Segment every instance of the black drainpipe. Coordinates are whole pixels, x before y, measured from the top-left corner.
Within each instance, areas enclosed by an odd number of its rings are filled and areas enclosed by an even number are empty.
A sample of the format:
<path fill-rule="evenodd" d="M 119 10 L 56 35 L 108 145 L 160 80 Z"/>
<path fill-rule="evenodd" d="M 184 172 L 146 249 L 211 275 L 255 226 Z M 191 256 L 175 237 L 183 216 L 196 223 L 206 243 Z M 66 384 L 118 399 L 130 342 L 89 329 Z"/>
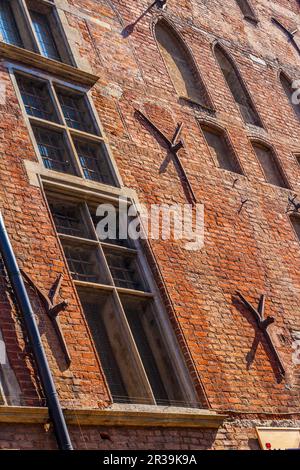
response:
<path fill-rule="evenodd" d="M 5 266 L 20 310 L 23 314 L 29 340 L 35 359 L 39 375 L 41 380 L 47 403 L 50 418 L 53 422 L 55 434 L 58 446 L 60 450 L 73 450 L 72 444 L 70 438 L 58 396 L 52 376 L 42 343 L 39 331 L 28 295 L 7 233 L 1 211 L 0 214 L 0 249 Z"/>

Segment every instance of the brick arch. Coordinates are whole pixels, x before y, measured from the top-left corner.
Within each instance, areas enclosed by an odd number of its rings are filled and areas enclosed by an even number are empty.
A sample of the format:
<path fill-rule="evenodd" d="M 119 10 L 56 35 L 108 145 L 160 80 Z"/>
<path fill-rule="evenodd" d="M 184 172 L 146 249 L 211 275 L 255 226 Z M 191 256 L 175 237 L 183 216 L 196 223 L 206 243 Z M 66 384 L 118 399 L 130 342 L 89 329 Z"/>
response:
<path fill-rule="evenodd" d="M 230 55 L 219 43 L 216 43 L 213 48 L 214 53 L 216 60 L 220 67 L 227 85 L 230 90 L 235 101 L 239 108 L 244 121 L 248 124 L 251 124 L 259 127 L 263 127 L 263 125 L 249 92 L 245 84 L 233 58 Z"/>
<path fill-rule="evenodd" d="M 273 184 L 273 185 L 290 189 L 290 185 L 285 172 L 282 164 L 276 151 L 273 146 L 265 139 L 254 137 L 250 139 L 252 147 L 260 166 L 263 173 L 267 182 Z"/>
<path fill-rule="evenodd" d="M 165 18 L 161 17 L 156 21 L 154 28 L 154 33 L 159 50 L 175 89 L 179 97 L 188 99 L 199 104 L 204 107 L 212 109 L 213 105 L 192 53 L 180 33 Z"/>
<path fill-rule="evenodd" d="M 255 22 L 258 22 L 257 17 L 253 7 L 249 1 L 247 0 L 236 0 L 236 2 L 242 13 L 245 19 Z"/>

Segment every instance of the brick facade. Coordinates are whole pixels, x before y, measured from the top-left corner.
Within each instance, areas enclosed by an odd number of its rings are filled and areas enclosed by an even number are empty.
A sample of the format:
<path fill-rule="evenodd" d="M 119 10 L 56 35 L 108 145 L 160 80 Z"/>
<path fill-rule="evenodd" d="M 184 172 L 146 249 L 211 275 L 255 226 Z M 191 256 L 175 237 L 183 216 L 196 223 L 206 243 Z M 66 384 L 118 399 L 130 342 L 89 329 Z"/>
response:
<path fill-rule="evenodd" d="M 205 429 L 139 428 L 71 426 L 71 437 L 76 448 L 101 449 L 174 449 L 258 449 L 255 426 L 299 427 L 299 368 L 292 361 L 294 332 L 300 331 L 299 242 L 286 212 L 288 195 L 299 193 L 300 168 L 294 153 L 300 153 L 298 141 L 300 123 L 288 102 L 279 80 L 280 70 L 295 80 L 299 77 L 300 55 L 284 34 L 270 19 L 276 18 L 291 31 L 300 25 L 300 4 L 295 0 L 251 0 L 259 21 L 257 25 L 244 19 L 234 0 L 168 0 L 165 11 L 154 8 L 132 28 L 128 28 L 148 7 L 146 0 L 55 0 L 70 45 L 80 67 L 100 77 L 90 92 L 124 185 L 137 193 L 139 201 L 146 205 L 187 203 L 180 175 L 171 161 L 161 169 L 168 153 L 137 118 L 134 110 L 141 110 L 171 138 L 177 123 L 184 122 L 182 135 L 185 146 L 180 155 L 198 201 L 205 205 L 205 246 L 198 252 L 187 251 L 181 241 L 151 241 L 147 254 L 196 389 L 200 406 L 229 414 L 219 430 Z M 60 314 L 60 321 L 72 360 L 71 366 L 67 368 L 57 337 L 36 293 L 30 291 L 44 345 L 62 405 L 67 408 L 104 408 L 112 402 L 72 279 L 69 273 L 41 188 L 30 180 L 28 162 L 37 163 L 37 157 L 4 58 L 0 71 L 0 86 L 5 92 L 0 100 L 0 206 L 20 266 L 47 292 L 60 272 L 64 274 L 60 297 L 69 300 L 68 309 Z M 215 111 L 210 112 L 178 98 L 154 36 L 154 24 L 161 15 L 165 17 L 183 38 L 192 54 Z M 22 392 L 22 406 L 45 406 L 45 401 L 26 337 L 21 313 L 15 308 L 13 296 L 4 273 L 1 278 L 1 301 L 0 326 L 10 363 Z M 264 129 L 245 124 L 228 88 L 214 55 L 213 45 L 221 44 L 234 60 L 263 123 Z M 199 126 L 199 121 L 216 124 L 225 129 L 245 175 L 234 174 L 216 167 Z M 56 448 L 51 428 L 47 433 L 41 425 L 0 423 L 0 448 Z M 280 376 L 273 356 L 251 313 L 236 300 L 237 290 L 256 306 L 260 295 L 266 293 L 266 315 L 274 316 L 276 321 L 269 329 L 287 371 L 284 379 Z M 250 139 L 257 139 L 273 146 L 291 190 L 267 184 L 251 144 Z M 300 43 L 298 31 L 294 39 Z"/>

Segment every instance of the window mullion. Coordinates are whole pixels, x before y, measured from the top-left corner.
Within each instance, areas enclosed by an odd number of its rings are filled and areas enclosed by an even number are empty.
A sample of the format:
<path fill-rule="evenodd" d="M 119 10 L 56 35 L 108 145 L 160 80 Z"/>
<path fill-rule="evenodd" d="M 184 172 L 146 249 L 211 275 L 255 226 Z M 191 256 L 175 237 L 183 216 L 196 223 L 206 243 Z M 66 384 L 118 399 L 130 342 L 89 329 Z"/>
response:
<path fill-rule="evenodd" d="M 55 89 L 52 80 L 48 82 L 49 84 L 49 89 L 51 98 L 58 116 L 60 122 L 66 127 L 67 127 L 66 123 L 61 107 L 55 91 Z"/>
<path fill-rule="evenodd" d="M 111 285 L 115 286 L 114 280 L 111 272 L 106 259 L 104 251 L 100 242 L 99 243 L 99 250 L 101 253 L 102 262 L 105 270 L 108 274 L 109 282 L 110 280 Z M 98 237 L 97 238 L 98 240 Z"/>
<path fill-rule="evenodd" d="M 70 152 L 74 162 L 76 169 L 81 177 L 84 179 L 86 179 L 85 178 L 77 151 L 72 138 L 70 131 L 67 127 L 65 127 L 65 131 Z"/>
<path fill-rule="evenodd" d="M 86 216 L 87 222 L 92 234 L 98 242 L 99 243 L 100 243 L 98 237 L 95 226 L 92 219 L 90 212 L 90 210 L 86 201 L 84 201 L 83 205 Z"/>

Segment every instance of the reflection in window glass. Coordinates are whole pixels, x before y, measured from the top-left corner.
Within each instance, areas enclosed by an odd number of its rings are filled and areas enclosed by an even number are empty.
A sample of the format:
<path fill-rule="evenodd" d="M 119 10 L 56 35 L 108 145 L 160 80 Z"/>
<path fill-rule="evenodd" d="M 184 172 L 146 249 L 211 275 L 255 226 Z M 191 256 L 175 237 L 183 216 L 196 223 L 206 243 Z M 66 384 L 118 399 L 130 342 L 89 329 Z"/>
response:
<path fill-rule="evenodd" d="M 32 21 L 43 55 L 49 58 L 56 60 L 61 60 L 53 35 L 47 15 L 33 11 L 30 11 Z"/>
<path fill-rule="evenodd" d="M 84 141 L 75 140 L 75 144 L 85 178 L 89 180 L 101 182 L 105 184 L 113 185 L 114 181 L 107 161 L 106 152 L 102 144 L 96 144 Z"/>
<path fill-rule="evenodd" d="M 51 121 L 57 121 L 57 117 L 54 109 L 47 85 L 45 82 L 41 82 L 21 75 L 16 75 L 16 77 L 25 108 L 28 115 Z"/>
<path fill-rule="evenodd" d="M 99 264 L 96 252 L 96 249 L 88 247 L 80 247 L 73 245 L 64 244 L 64 249 L 65 255 L 67 260 L 72 277 L 76 280 L 87 282 L 98 283 L 102 280 L 99 272 Z"/>
<path fill-rule="evenodd" d="M 87 104 L 83 96 L 66 90 L 58 90 L 57 93 L 58 98 L 68 127 L 91 133 L 95 133 L 95 129 L 92 120 L 91 116 L 89 114 Z"/>
<path fill-rule="evenodd" d="M 34 126 L 33 129 L 41 157 L 42 157 L 44 165 L 47 169 L 67 173 L 74 173 L 73 167 L 68 155 L 65 144 L 64 140 L 63 135 L 57 132 L 50 130 Z"/>

